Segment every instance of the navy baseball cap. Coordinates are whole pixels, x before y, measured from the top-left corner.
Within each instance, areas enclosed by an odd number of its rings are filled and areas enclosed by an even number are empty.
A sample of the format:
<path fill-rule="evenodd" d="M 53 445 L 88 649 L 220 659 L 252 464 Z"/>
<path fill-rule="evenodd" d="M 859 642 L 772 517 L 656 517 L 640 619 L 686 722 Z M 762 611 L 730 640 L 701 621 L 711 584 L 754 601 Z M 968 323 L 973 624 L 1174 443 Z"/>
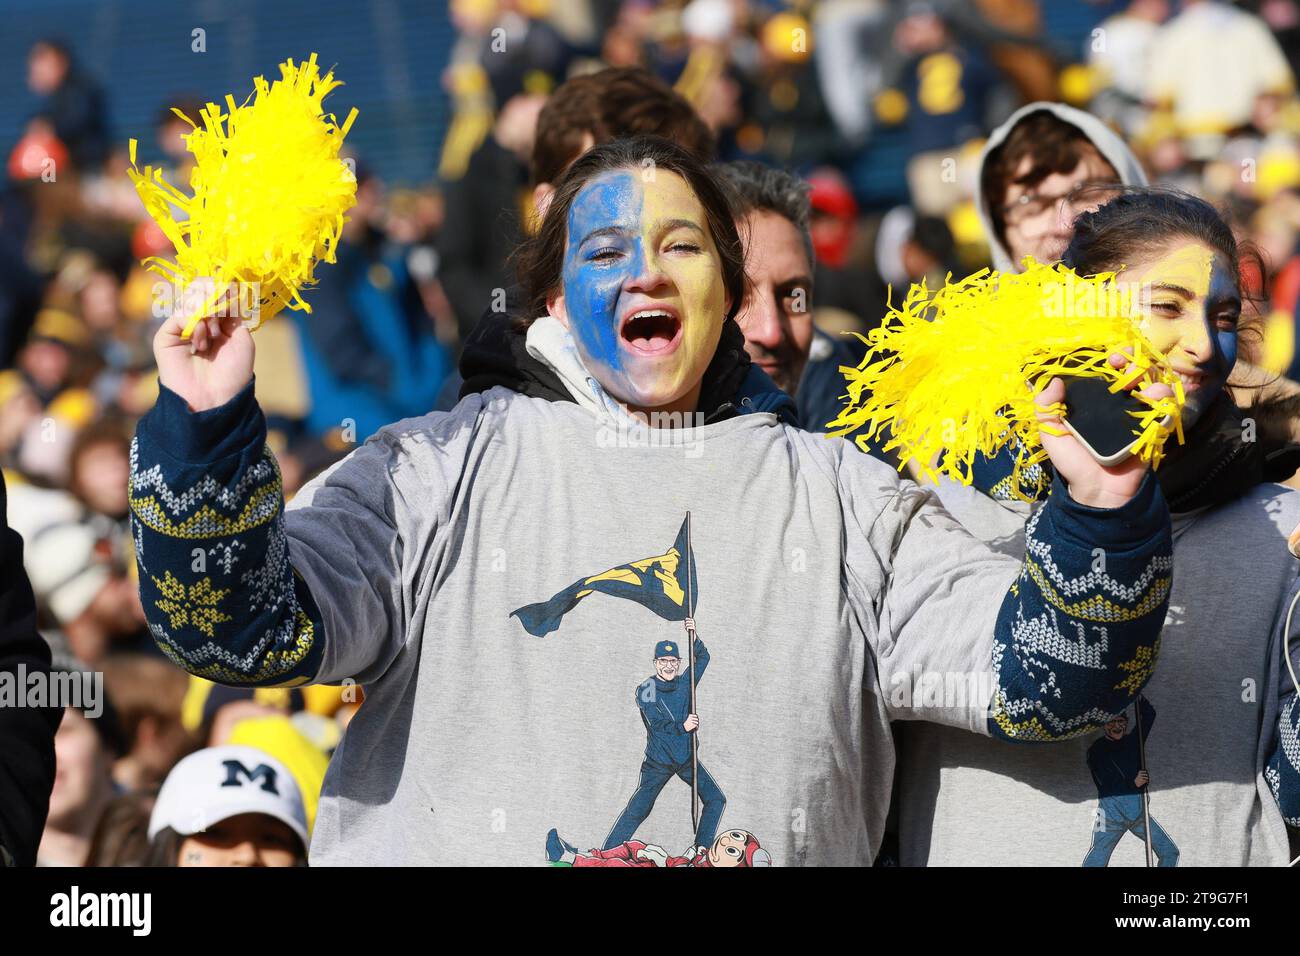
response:
<path fill-rule="evenodd" d="M 680 655 L 678 645 L 672 641 L 660 641 L 656 646 L 654 655 L 656 659 L 664 657 L 668 657 L 680 659 Z"/>

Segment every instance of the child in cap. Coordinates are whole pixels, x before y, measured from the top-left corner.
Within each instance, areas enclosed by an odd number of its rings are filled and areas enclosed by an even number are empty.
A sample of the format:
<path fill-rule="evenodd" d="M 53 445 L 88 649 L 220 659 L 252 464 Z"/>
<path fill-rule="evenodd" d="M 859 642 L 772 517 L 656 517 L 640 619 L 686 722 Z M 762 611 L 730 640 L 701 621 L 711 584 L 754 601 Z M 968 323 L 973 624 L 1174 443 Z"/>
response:
<path fill-rule="evenodd" d="M 179 762 L 164 781 L 149 821 L 148 835 L 151 842 L 149 866 L 251 866 L 284 867 L 305 865 L 308 836 L 303 798 L 292 774 L 280 761 L 258 749 L 244 746 L 222 746 L 199 750 Z"/>

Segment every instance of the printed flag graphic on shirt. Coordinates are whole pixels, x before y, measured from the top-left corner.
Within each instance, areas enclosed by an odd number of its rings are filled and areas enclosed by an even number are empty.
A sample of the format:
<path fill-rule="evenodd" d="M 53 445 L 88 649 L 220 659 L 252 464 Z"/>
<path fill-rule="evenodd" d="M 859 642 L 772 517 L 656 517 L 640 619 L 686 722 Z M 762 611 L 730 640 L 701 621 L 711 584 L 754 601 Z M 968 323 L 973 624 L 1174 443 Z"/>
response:
<path fill-rule="evenodd" d="M 682 620 L 688 615 L 686 593 L 688 580 L 686 555 L 688 551 L 688 526 L 685 520 L 673 545 L 666 553 L 631 562 L 579 580 L 546 601 L 522 607 L 512 612 L 511 616 L 517 616 L 527 631 L 534 636 L 543 637 L 559 628 L 563 616 L 590 594 L 599 593 L 635 601 L 666 620 Z M 689 558 L 690 606 L 695 608 L 698 598 L 698 580 L 692 554 Z"/>

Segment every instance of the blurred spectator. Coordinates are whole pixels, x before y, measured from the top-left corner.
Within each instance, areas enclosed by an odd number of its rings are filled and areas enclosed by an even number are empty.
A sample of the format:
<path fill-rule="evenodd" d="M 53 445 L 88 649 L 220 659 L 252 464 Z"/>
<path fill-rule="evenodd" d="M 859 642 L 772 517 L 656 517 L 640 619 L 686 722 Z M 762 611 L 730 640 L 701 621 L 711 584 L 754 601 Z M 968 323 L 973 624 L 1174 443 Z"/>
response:
<path fill-rule="evenodd" d="M 445 223 L 439 238 L 440 276 L 458 323 L 461 340 L 467 336 L 479 314 L 492 303 L 494 296 L 503 296 L 507 284 L 506 261 L 533 215 L 528 184 L 528 160 L 532 153 L 538 116 L 547 98 L 540 94 L 521 92 L 507 99 L 496 118 L 492 134 L 472 156 L 464 177 L 448 192 Z"/>
<path fill-rule="evenodd" d="M 47 124 L 52 133 L 67 147 L 74 167 L 81 173 L 99 168 L 108 157 L 109 127 L 104 96 L 97 82 L 78 68 L 69 47 L 60 40 L 50 38 L 37 41 L 29 50 L 27 76 L 28 89 L 44 99 L 35 122 Z"/>
<path fill-rule="evenodd" d="M 42 527 L 27 536 L 29 572 L 39 605 L 45 610 L 53 630 L 61 630 L 73 655 L 89 666 L 98 666 L 113 649 L 152 651 L 153 643 L 144 627 L 144 617 L 137 582 L 122 561 L 112 557 L 113 543 L 79 520 L 66 520 Z"/>
<path fill-rule="evenodd" d="M 1075 217 L 1085 209 L 1097 206 L 1123 185 L 1146 185 L 1146 178 L 1135 156 L 1117 135 L 1089 113 L 1056 103 L 1033 103 L 1017 111 L 990 136 L 981 160 L 979 211 L 991 245 L 995 268 L 1019 270 L 1026 255 L 1047 263 L 1056 262 L 1067 246 Z"/>
<path fill-rule="evenodd" d="M 856 146 L 863 142 L 875 124 L 872 106 L 885 84 L 884 66 L 892 55 L 888 23 L 892 13 L 885 0 L 827 0 L 814 6 L 812 23 L 817 53 L 815 63 L 826 108 L 846 143 Z"/>
<path fill-rule="evenodd" d="M 455 0 L 449 10 L 459 33 L 443 81 L 453 99 L 454 118 L 444 142 L 438 172 L 443 181 L 457 181 L 466 173 L 471 157 L 493 128 L 493 119 L 519 91 L 546 93 L 563 79 L 576 52 L 545 17 L 545 2 L 510 0 Z"/>
<path fill-rule="evenodd" d="M 152 793 L 128 792 L 114 797 L 109 801 L 94 829 L 84 867 L 120 867 L 145 865 L 149 851 L 148 824 L 155 798 Z"/>
<path fill-rule="evenodd" d="M 120 535 L 124 547 L 129 541 L 127 480 L 129 476 L 130 431 L 122 421 L 112 418 L 97 420 L 81 431 L 74 442 L 70 458 L 70 472 L 69 489 L 83 506 L 83 520 L 108 535 Z"/>
<path fill-rule="evenodd" d="M 539 85 L 547 92 L 565 75 L 574 51 L 562 35 L 545 17 L 546 2 L 535 0 L 498 0 L 498 15 L 478 54 L 479 61 L 485 68 L 498 113 L 504 110 L 506 103 L 522 89 L 538 90 Z"/>
<path fill-rule="evenodd" d="M 1147 118 L 1145 99 L 1149 48 L 1162 24 L 1170 14 L 1170 0 L 1132 0 L 1125 9 L 1104 20 L 1089 39 L 1086 59 L 1094 74 L 1093 81 L 1099 91 L 1091 105 L 1092 111 L 1102 120 L 1113 124 L 1129 136 L 1140 134 Z"/>
<path fill-rule="evenodd" d="M 254 866 L 285 867 L 305 865 L 308 831 L 301 794 L 291 772 L 277 759 L 250 746 L 225 746 L 201 749 L 180 761 L 169 774 L 158 795 L 149 822 L 150 851 L 147 865 L 170 867 L 189 866 L 212 867 Z"/>
<path fill-rule="evenodd" d="M 883 115 L 895 122 L 905 121 L 910 156 L 907 173 L 913 206 L 925 214 L 941 214 L 955 202 L 959 192 L 955 176 L 944 169 L 954 162 L 951 150 L 982 132 L 998 77 L 980 51 L 958 43 L 948 25 L 930 3 L 912 3 L 895 30 L 895 46 L 907 59 L 894 96 L 883 95 L 880 108 Z"/>
<path fill-rule="evenodd" d="M 941 0 L 935 5 L 944 11 L 956 30 L 968 43 L 987 48 L 991 63 L 1005 74 L 1022 99 L 1031 101 L 1055 96 L 1060 84 L 1056 69 L 1063 52 L 1068 57 L 1073 51 L 1061 51 L 1043 31 L 1043 3 L 1038 0 L 975 0 L 974 4 L 959 0 Z"/>
<path fill-rule="evenodd" d="M 1283 51 L 1294 75 L 1300 75 L 1300 3 L 1295 0 L 1241 0 L 1238 5 L 1257 16 L 1267 24 Z"/>
<path fill-rule="evenodd" d="M 102 700 L 102 712 L 74 706 L 66 707 L 55 740 L 56 772 L 47 821 L 38 852 L 38 865 L 81 866 L 87 858 L 91 837 L 102 814 L 114 794 L 111 770 L 114 760 L 122 753 L 123 743 L 115 715 L 108 701 Z M 68 672 L 87 678 L 91 675 L 68 668 Z"/>
<path fill-rule="evenodd" d="M 1159 29 L 1150 46 L 1144 98 L 1156 109 L 1169 112 L 1195 159 L 1210 159 L 1228 133 L 1251 122 L 1263 98 L 1291 96 L 1295 81 L 1285 57 L 1263 21 L 1220 0 L 1183 0 L 1183 9 Z"/>
<path fill-rule="evenodd" d="M 894 303 L 915 283 L 924 282 L 930 290 L 940 288 L 956 265 L 953 235 L 944 220 L 934 217 L 917 216 L 910 207 L 900 206 L 891 211 L 883 219 L 876 238 L 876 262 L 881 276 L 895 292 Z M 881 318 L 886 313 L 886 307 L 883 302 L 879 311 Z"/>
<path fill-rule="evenodd" d="M 881 307 L 885 296 L 868 256 L 869 242 L 860 223 L 859 206 L 844 175 L 834 168 L 822 167 L 809 174 L 811 215 L 810 231 L 815 258 L 814 280 L 816 288 L 819 318 L 832 309 L 844 315 L 832 324 L 839 328 L 862 331 L 878 322 L 884 313 Z"/>
<path fill-rule="evenodd" d="M 93 417 L 96 402 L 89 387 L 96 361 L 89 330 L 78 318 L 63 309 L 48 307 L 39 312 L 30 336 L 17 358 L 17 369 L 0 371 L 0 408 L 5 409 L 5 421 L 0 427 L 0 455 L 15 463 L 24 473 L 59 485 L 67 480 L 69 458 L 76 432 Z"/>
<path fill-rule="evenodd" d="M 818 53 L 812 47 L 813 28 L 802 16 L 789 10 L 774 15 L 759 27 L 756 66 L 752 76 L 752 89 L 745 101 L 746 128 L 737 145 L 743 153 L 794 168 L 804 167 L 826 161 L 843 153 L 845 145 L 827 107 L 814 63 Z"/>
<path fill-rule="evenodd" d="M 357 166 L 357 202 L 343 231 L 335 265 L 322 271 L 313 295 L 313 314 L 291 313 L 299 334 L 310 393 L 310 408 L 305 422 L 308 433 L 317 437 L 342 429 L 348 442 L 361 442 L 386 424 L 432 410 L 452 358 L 436 337 L 432 319 L 425 310 L 400 249 L 391 246 L 382 228 L 383 186 L 379 178 L 362 166 Z"/>
<path fill-rule="evenodd" d="M 113 765 L 112 776 L 118 788 L 126 792 L 151 791 L 159 787 L 169 770 L 189 748 L 191 738 L 184 730 L 181 719 L 181 709 L 188 684 L 187 675 L 160 656 L 139 654 L 113 654 L 104 663 L 105 689 L 116 710 L 123 737 L 125 751 Z"/>

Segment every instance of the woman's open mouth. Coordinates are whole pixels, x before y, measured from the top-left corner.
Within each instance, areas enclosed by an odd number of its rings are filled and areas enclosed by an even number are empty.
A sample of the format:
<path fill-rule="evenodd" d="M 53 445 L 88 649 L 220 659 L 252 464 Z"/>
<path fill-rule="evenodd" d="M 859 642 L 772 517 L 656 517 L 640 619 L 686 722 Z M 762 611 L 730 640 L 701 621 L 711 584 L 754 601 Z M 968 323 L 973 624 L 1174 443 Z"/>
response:
<path fill-rule="evenodd" d="M 620 338 L 631 351 L 644 356 L 657 356 L 671 353 L 681 340 L 682 324 L 675 309 L 666 308 L 641 308 L 630 313 L 623 321 L 620 328 Z"/>
<path fill-rule="evenodd" d="M 1204 384 L 1206 377 L 1205 373 L 1197 372 L 1190 372 L 1175 368 L 1174 370 L 1182 383 L 1185 394 L 1199 390 Z"/>

